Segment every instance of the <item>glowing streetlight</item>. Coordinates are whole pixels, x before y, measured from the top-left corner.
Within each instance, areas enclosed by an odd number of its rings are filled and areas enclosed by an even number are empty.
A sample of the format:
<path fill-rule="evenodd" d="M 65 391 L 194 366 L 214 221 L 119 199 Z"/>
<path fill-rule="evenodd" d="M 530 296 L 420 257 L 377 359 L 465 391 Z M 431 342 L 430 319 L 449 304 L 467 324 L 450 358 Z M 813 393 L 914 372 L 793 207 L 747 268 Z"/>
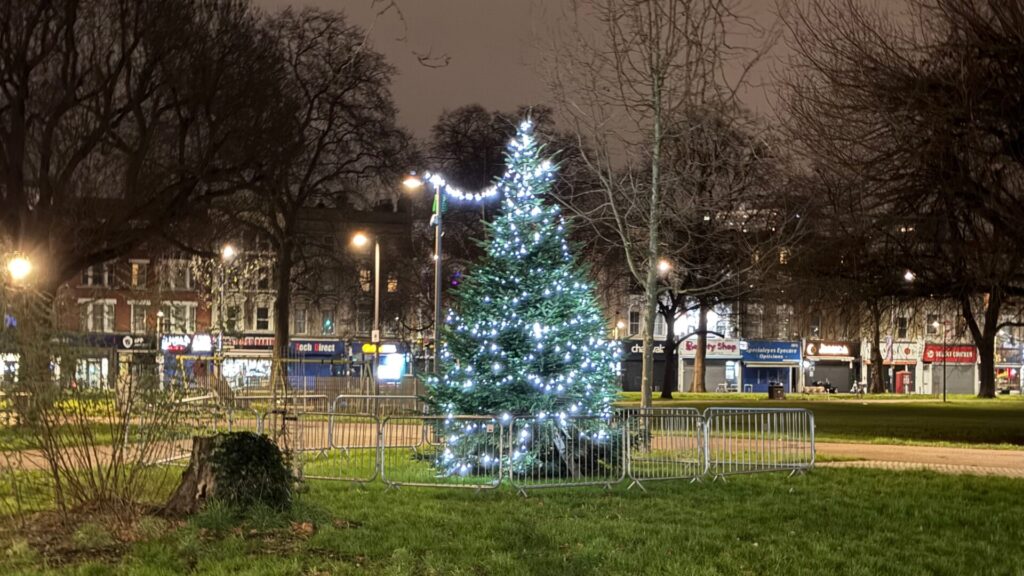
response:
<path fill-rule="evenodd" d="M 221 253 L 222 259 L 225 261 L 231 261 L 237 255 L 237 251 L 234 246 L 230 244 L 227 244 L 223 246 Z"/>
<path fill-rule="evenodd" d="M 912 282 L 916 279 L 916 275 L 911 271 L 907 270 L 904 275 L 904 280 L 907 282 Z"/>
<path fill-rule="evenodd" d="M 411 174 L 405 178 L 402 183 L 405 188 L 409 190 L 417 190 L 423 186 L 423 182 L 420 178 L 413 174 Z"/>
<path fill-rule="evenodd" d="M 16 255 L 7 262 L 7 271 L 12 280 L 16 282 L 20 282 L 26 279 L 32 272 L 32 264 L 29 259 L 20 255 Z"/>
<path fill-rule="evenodd" d="M 657 268 L 660 274 L 665 274 L 671 270 L 671 265 L 668 261 L 664 259 L 660 259 L 657 264 Z"/>
<path fill-rule="evenodd" d="M 352 237 L 352 244 L 357 247 L 362 247 L 369 243 L 369 237 L 365 233 L 359 232 Z"/>

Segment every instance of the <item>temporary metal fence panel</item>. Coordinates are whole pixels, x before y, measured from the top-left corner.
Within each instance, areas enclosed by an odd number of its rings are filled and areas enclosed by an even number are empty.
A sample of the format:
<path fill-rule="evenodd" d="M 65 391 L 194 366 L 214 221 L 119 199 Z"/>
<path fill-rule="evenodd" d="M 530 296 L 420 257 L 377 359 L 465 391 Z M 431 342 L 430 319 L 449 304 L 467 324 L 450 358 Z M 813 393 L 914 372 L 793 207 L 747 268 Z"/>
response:
<path fill-rule="evenodd" d="M 380 463 L 382 480 L 391 487 L 406 486 L 422 486 L 456 488 L 489 489 L 498 487 L 502 481 L 504 466 L 505 428 L 494 416 L 388 416 L 381 423 Z"/>
<path fill-rule="evenodd" d="M 809 410 L 778 408 L 765 409 L 751 408 L 709 408 L 704 412 L 705 428 L 705 449 L 708 459 L 708 473 L 716 479 L 727 475 L 777 471 L 801 472 L 813 468 L 815 455 L 813 414 Z"/>
<path fill-rule="evenodd" d="M 237 394 L 230 401 L 233 407 L 237 409 L 253 409 L 263 411 L 286 408 L 290 412 L 326 412 L 330 410 L 329 399 L 325 394 L 290 394 L 286 395 L 282 393 L 278 395 L 268 394 Z"/>
<path fill-rule="evenodd" d="M 695 408 L 657 408 L 625 411 L 619 414 L 625 418 L 628 432 L 626 436 L 628 461 L 627 474 L 631 480 L 630 487 L 637 485 L 643 488 L 643 482 L 659 480 L 682 479 L 694 480 L 703 477 L 707 470 L 704 437 L 704 420 Z"/>
<path fill-rule="evenodd" d="M 426 413 L 426 405 L 420 397 L 413 395 L 375 395 L 353 394 L 341 394 L 336 397 L 332 404 L 333 412 L 341 414 L 372 414 L 381 418 L 398 415 L 421 415 Z"/>
<path fill-rule="evenodd" d="M 529 489 L 593 485 L 610 487 L 624 479 L 627 466 L 627 429 L 624 419 L 583 416 L 551 416 L 515 417 L 511 421 L 508 447 L 509 461 L 508 465 L 511 483 L 522 493 Z"/>

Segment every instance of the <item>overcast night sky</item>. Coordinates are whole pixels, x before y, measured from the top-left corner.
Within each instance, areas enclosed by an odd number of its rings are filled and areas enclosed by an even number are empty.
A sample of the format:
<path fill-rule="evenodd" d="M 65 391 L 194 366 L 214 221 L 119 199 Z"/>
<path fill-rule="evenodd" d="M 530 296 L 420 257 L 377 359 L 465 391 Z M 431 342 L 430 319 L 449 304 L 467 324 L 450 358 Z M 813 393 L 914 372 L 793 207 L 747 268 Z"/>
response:
<path fill-rule="evenodd" d="M 343 11 L 353 23 L 371 29 L 371 42 L 397 70 L 392 92 L 400 111 L 400 122 L 418 137 L 426 137 L 441 111 L 477 102 L 491 110 L 511 110 L 519 105 L 545 103 L 548 99 L 545 86 L 537 65 L 549 26 L 550 18 L 559 14 L 567 0 L 398 0 L 405 19 L 405 25 L 393 12 L 377 17 L 371 0 L 256 0 L 261 7 L 272 10 L 291 4 L 295 7 L 316 6 Z M 757 112 L 769 113 L 764 88 L 753 88 L 744 100 Z M 446 66 L 431 68 L 419 63 L 416 53 L 451 58 Z M 750 4 L 760 16 L 770 16 L 773 0 L 752 0 Z M 764 77 L 770 63 L 765 63 L 759 76 Z"/>

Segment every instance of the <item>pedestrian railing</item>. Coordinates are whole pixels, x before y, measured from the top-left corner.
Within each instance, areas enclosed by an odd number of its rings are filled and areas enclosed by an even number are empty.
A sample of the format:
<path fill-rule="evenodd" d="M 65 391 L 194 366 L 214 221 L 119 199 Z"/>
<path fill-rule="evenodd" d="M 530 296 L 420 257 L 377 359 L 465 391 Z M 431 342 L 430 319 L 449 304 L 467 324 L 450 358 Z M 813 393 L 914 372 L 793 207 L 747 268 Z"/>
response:
<path fill-rule="evenodd" d="M 381 423 L 380 466 L 381 479 L 390 487 L 415 486 L 485 489 L 493 489 L 500 485 L 504 474 L 505 428 L 496 417 L 482 416 L 389 416 Z"/>
<path fill-rule="evenodd" d="M 690 407 L 619 410 L 609 417 L 553 415 L 537 416 L 447 416 L 342 412 L 336 410 L 291 412 L 281 409 L 262 412 L 192 404 L 182 407 L 180 424 L 168 432 L 161 463 L 188 460 L 192 436 L 244 430 L 269 435 L 292 455 L 302 478 L 368 483 L 379 479 L 390 487 L 415 486 L 491 489 L 506 481 L 521 493 L 543 488 L 589 486 L 613 487 L 628 478 L 630 488 L 654 481 L 720 479 L 730 475 L 782 471 L 798 473 L 812 469 L 815 460 L 814 417 L 809 410 L 780 408 L 708 408 L 702 413 Z M 397 397 L 417 411 L 411 397 Z M 336 399 L 335 406 L 356 409 Z M 358 402 L 367 399 L 353 394 Z M 372 404 L 379 410 L 385 403 Z"/>
<path fill-rule="evenodd" d="M 698 480 L 707 473 L 707 461 L 705 457 L 704 421 L 700 413 L 694 408 L 655 408 L 626 411 L 628 465 L 627 474 L 631 481 L 630 486 L 638 486 L 642 489 L 645 481 L 671 480 Z"/>
<path fill-rule="evenodd" d="M 342 414 L 372 414 L 382 418 L 395 415 L 422 415 L 426 413 L 426 406 L 421 397 L 413 395 L 379 395 L 357 394 L 343 394 L 336 396 L 332 404 L 332 412 Z"/>
<path fill-rule="evenodd" d="M 511 422 L 508 447 L 509 475 L 510 482 L 522 494 L 531 489 L 577 486 L 600 486 L 609 487 L 622 481 L 625 475 L 627 446 L 625 421 L 619 418 L 605 418 L 593 416 L 569 416 L 551 415 L 543 417 L 514 417 Z"/>
<path fill-rule="evenodd" d="M 707 472 L 713 479 L 723 478 L 728 475 L 778 471 L 803 472 L 813 467 L 815 455 L 813 414 L 809 410 L 777 408 L 708 408 L 704 413 L 705 445 Z"/>

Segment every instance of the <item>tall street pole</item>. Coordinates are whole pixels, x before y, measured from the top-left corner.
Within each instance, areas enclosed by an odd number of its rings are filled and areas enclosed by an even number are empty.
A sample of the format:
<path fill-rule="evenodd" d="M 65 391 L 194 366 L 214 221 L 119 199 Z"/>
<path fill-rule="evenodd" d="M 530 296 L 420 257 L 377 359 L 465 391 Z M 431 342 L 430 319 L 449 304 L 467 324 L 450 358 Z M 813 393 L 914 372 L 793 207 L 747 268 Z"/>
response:
<path fill-rule="evenodd" d="M 380 246 L 379 239 L 375 235 L 374 242 L 374 314 L 373 327 L 374 355 L 373 372 L 374 392 L 375 396 L 379 395 L 380 391 L 378 375 L 380 350 L 380 328 L 379 324 L 380 310 Z"/>
<path fill-rule="evenodd" d="M 441 187 L 435 184 L 435 196 L 434 200 L 436 221 L 435 234 L 435 290 L 433 339 L 434 343 L 433 358 L 433 370 L 435 375 L 440 375 L 440 359 L 442 308 L 442 217 L 443 212 Z"/>

